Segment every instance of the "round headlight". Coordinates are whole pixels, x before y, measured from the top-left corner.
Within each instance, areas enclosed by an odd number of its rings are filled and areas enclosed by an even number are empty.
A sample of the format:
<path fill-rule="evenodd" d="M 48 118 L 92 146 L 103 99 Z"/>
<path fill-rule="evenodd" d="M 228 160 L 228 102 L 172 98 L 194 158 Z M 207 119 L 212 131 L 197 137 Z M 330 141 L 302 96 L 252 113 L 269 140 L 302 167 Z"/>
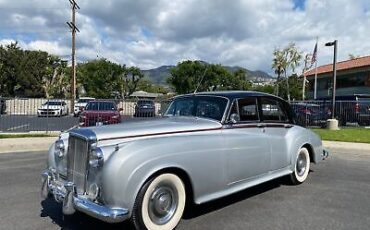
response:
<path fill-rule="evenodd" d="M 65 145 L 63 140 L 58 140 L 57 142 L 56 140 L 55 147 L 55 152 L 54 152 L 57 157 L 61 157 L 60 158 L 64 156 L 65 150 Z"/>
<path fill-rule="evenodd" d="M 89 163 L 91 167 L 97 168 L 103 166 L 104 161 L 104 157 L 103 152 L 101 149 L 102 148 L 95 147 L 91 149 Z"/>

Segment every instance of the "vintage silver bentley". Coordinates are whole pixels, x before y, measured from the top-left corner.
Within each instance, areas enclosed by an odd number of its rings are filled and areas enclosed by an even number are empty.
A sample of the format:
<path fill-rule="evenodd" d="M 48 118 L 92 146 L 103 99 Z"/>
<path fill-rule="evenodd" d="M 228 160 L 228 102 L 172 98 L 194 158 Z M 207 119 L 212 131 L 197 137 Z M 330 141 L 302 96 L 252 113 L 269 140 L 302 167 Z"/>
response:
<path fill-rule="evenodd" d="M 207 202 L 282 176 L 287 176 L 293 184 L 299 184 L 305 181 L 310 170 L 310 163 L 316 163 L 328 157 L 328 152 L 323 149 L 321 140 L 316 134 L 302 127 L 295 125 L 293 112 L 288 103 L 277 97 L 264 93 L 244 91 L 209 92 L 184 95 L 173 98 L 163 118 L 137 121 L 129 121 L 116 125 L 87 128 L 76 128 L 60 135 L 59 139 L 50 147 L 47 168 L 42 175 L 42 194 L 44 198 L 52 195 L 56 201 L 63 203 L 63 213 L 70 216 L 77 210 L 104 221 L 112 223 L 130 219 L 136 229 L 174 229 L 181 219 L 185 206 L 189 202 L 197 204 Z"/>

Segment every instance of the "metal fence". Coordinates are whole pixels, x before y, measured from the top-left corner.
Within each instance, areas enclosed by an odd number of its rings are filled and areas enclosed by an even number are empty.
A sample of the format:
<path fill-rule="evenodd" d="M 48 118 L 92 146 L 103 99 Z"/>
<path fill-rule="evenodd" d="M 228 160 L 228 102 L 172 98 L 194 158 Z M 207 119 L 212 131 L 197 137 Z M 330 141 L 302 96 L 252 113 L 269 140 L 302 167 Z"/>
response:
<path fill-rule="evenodd" d="M 298 124 L 307 127 L 325 127 L 327 119 L 332 118 L 332 101 L 329 100 L 325 101 L 296 101 L 291 103 L 293 109 L 296 115 L 296 120 Z M 345 101 L 336 101 L 335 106 L 334 116 L 338 121 L 340 126 L 350 126 L 355 127 L 370 126 L 370 99 L 361 99 L 363 100 Z"/>
<path fill-rule="evenodd" d="M 9 132 L 50 131 L 62 131 L 82 124 L 81 111 L 85 109 L 85 105 L 71 108 L 71 101 L 63 99 L 8 98 L 0 98 L 0 132 L 4 133 Z M 115 118 L 116 121 L 122 122 L 128 119 L 140 119 L 150 117 L 160 116 L 162 112 L 166 107 L 168 103 L 167 101 L 135 100 L 116 100 L 108 99 L 104 100 L 100 99 L 96 101 L 107 102 L 113 102 L 115 105 L 115 112 L 119 114 L 119 118 Z M 95 119 L 96 123 L 111 123 L 111 116 L 107 115 L 107 111 L 102 111 L 90 116 L 89 114 L 89 119 Z M 103 119 L 108 119 L 108 121 Z"/>
<path fill-rule="evenodd" d="M 106 121 L 112 118 L 104 118 L 104 112 L 96 114 L 93 117 L 85 118 L 80 113 L 84 106 L 76 107 L 77 110 L 71 108 L 71 101 L 62 99 L 50 99 L 16 98 L 0 98 L 0 132 L 58 131 L 62 131 L 78 125 L 82 126 L 106 123 L 111 123 L 124 122 L 130 119 L 142 119 L 148 117 L 160 116 L 166 109 L 168 105 L 168 101 L 132 100 L 116 100 L 108 99 L 99 101 L 112 101 L 116 106 L 116 111 L 119 115 L 119 120 L 111 121 Z M 297 124 L 307 127 L 325 127 L 327 119 L 331 118 L 332 114 L 332 104 L 330 100 L 327 101 L 295 101 L 291 103 L 293 109 L 296 115 Z M 335 117 L 338 119 L 340 126 L 344 126 L 361 127 L 370 125 L 370 99 L 354 101 L 336 101 Z"/>

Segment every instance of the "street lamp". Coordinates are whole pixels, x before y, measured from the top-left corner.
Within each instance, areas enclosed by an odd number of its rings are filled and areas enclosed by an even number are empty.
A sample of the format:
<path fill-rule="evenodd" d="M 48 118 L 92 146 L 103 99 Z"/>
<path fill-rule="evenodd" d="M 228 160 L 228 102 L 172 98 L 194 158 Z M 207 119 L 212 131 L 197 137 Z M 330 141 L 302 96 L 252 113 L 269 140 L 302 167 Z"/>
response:
<path fill-rule="evenodd" d="M 335 119 L 335 106 L 336 88 L 336 68 L 337 50 L 337 40 L 332 41 L 334 42 L 328 42 L 324 45 L 327 46 L 334 46 L 334 50 L 333 65 L 333 75 L 332 100 L 332 113 L 331 120 L 334 121 Z M 333 129 L 337 129 L 338 123 L 336 120 L 336 127 L 332 127 Z M 330 130 L 330 127 L 329 128 Z"/>

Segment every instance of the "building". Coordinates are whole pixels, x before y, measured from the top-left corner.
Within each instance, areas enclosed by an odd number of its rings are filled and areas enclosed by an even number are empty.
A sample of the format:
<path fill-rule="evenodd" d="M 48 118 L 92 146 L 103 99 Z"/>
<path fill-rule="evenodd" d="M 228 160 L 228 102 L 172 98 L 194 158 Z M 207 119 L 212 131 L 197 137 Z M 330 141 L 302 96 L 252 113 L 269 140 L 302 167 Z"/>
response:
<path fill-rule="evenodd" d="M 135 92 L 131 94 L 131 97 L 142 99 L 153 99 L 153 100 L 158 97 L 164 95 L 160 93 L 150 93 L 143 91 L 135 91 Z"/>
<path fill-rule="evenodd" d="M 336 94 L 337 98 L 359 94 L 366 94 L 370 95 L 370 56 L 366 56 L 344 61 L 337 63 L 337 79 Z M 329 64 L 317 67 L 317 99 L 332 98 L 333 80 L 333 64 Z M 306 77 L 309 82 L 309 86 L 307 94 L 307 99 L 313 99 L 314 95 L 315 69 L 311 69 L 305 73 Z"/>

